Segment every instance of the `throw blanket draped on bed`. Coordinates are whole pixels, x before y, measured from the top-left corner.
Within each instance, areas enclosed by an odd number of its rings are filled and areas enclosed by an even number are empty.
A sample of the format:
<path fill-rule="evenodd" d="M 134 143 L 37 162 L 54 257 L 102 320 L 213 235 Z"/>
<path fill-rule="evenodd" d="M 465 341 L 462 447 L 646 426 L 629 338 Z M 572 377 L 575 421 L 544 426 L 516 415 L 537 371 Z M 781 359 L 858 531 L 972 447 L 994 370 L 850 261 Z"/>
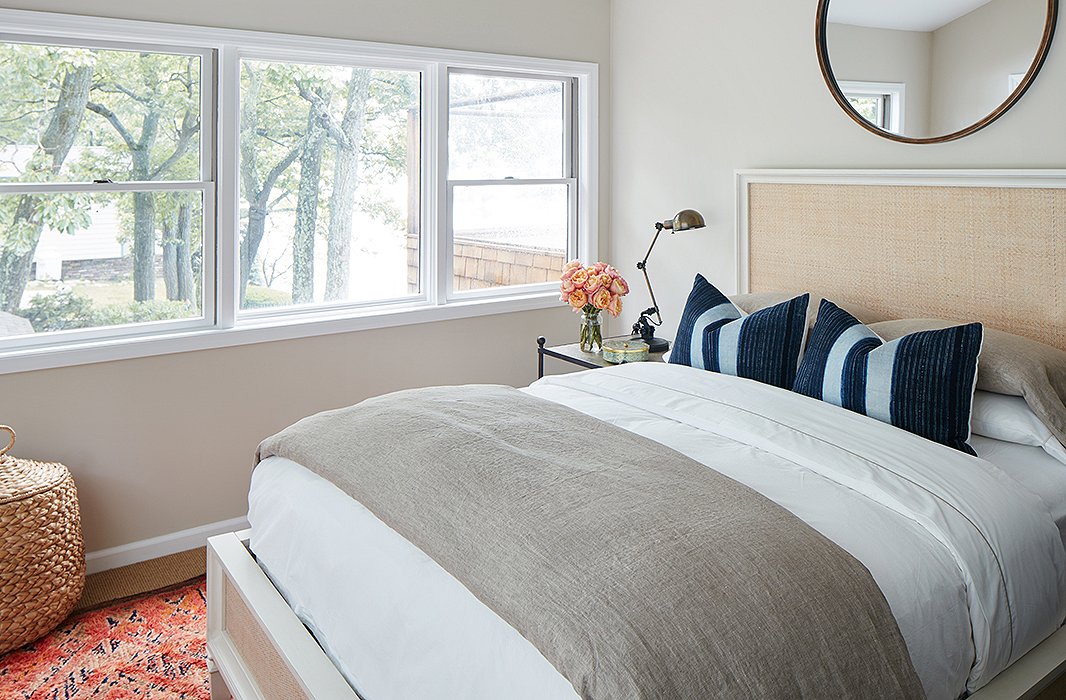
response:
<path fill-rule="evenodd" d="M 906 698 L 924 695 L 889 607 L 867 570 L 858 561 L 784 509 L 754 491 L 662 445 L 573 410 L 500 386 L 468 386 L 404 391 L 304 419 L 260 444 L 257 461 L 272 455 L 288 458 L 328 479 L 426 553 L 531 642 L 587 698 L 827 697 Z"/>

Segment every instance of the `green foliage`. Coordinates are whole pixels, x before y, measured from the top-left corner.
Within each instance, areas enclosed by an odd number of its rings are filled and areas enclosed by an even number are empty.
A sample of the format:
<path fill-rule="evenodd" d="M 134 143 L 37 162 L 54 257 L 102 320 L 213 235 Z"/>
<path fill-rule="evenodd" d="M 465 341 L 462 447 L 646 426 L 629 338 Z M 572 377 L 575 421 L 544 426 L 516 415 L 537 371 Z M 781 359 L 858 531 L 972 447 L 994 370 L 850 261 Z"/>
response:
<path fill-rule="evenodd" d="M 94 179 L 135 180 L 199 180 L 200 100 L 200 57 L 126 50 L 77 48 L 0 42 L 0 150 L 21 170 L 4 179 L 26 182 L 86 182 Z M 313 99 L 322 106 L 321 124 L 339 124 L 345 116 L 353 67 L 247 60 L 241 65 L 241 227 L 246 226 L 249 196 L 261 192 L 274 167 L 288 163 L 277 175 L 265 204 L 266 213 L 275 212 L 273 241 L 277 242 L 277 226 L 290 225 L 300 177 L 300 159 L 286 159 L 292 151 L 304 149 Z M 118 240 L 130 244 L 150 234 L 158 246 L 164 231 L 173 230 L 179 206 L 194 197 L 190 251 L 194 269 L 203 253 L 202 206 L 196 193 L 161 192 L 154 197 L 154 207 L 135 208 L 131 194 L 84 193 L 0 197 L 0 253 L 32 254 L 44 228 L 71 235 L 90 227 L 92 213 L 113 205 L 118 211 Z M 419 73 L 405 70 L 358 69 L 370 78 L 361 141 L 358 145 L 359 179 L 355 196 L 359 210 L 402 231 L 406 212 L 395 204 L 396 189 L 407 175 L 409 114 L 417 116 L 420 100 Z M 71 104 L 70 92 L 60 93 L 66 77 L 91 71 L 87 106 L 71 150 L 64 162 L 56 162 L 41 141 L 51 120 Z M 315 232 L 330 237 L 330 204 L 339 149 L 331 136 L 322 152 Z M 71 298 L 37 302 L 40 324 L 66 328 L 92 325 Z M 250 292 L 249 306 L 292 303 L 267 290 Z M 109 311 L 116 318 L 134 318 L 143 308 Z M 154 272 L 142 263 L 138 281 Z M 162 308 L 144 313 L 166 315 L 173 311 Z M 284 259 L 297 257 L 290 249 Z"/>
<path fill-rule="evenodd" d="M 8 146 L 7 178 L 27 182 L 87 181 L 108 178 L 118 181 L 199 180 L 200 98 L 200 56 L 108 49 L 81 49 L 0 42 L 0 147 Z M 153 251 L 161 226 L 159 217 L 173 218 L 176 195 L 159 194 L 151 199 L 126 195 L 51 194 L 34 197 L 0 197 L 0 255 L 32 256 L 44 228 L 71 235 L 90 226 L 92 210 L 114 203 L 119 211 L 119 239 L 126 242 L 134 238 L 135 298 L 142 301 L 153 297 Z M 5 309 L 20 296 L 27 279 L 2 279 Z M 202 240 L 199 221 L 194 222 L 193 240 Z M 199 252 L 182 246 L 181 254 L 190 256 Z M 116 311 L 118 317 L 142 312 Z"/>
<path fill-rule="evenodd" d="M 199 314 L 195 306 L 186 302 L 155 299 L 141 302 L 135 301 L 120 305 L 108 305 L 94 311 L 92 326 L 106 326 L 188 318 Z"/>
<path fill-rule="evenodd" d="M 35 222 L 27 219 L 16 219 L 7 213 L 16 209 L 17 199 L 12 198 L 10 202 L 6 202 L 9 206 L 4 207 L 4 219 L 12 221 L 2 238 L 3 248 L 19 255 L 25 255 L 36 245 L 38 238 L 38 227 Z"/>
<path fill-rule="evenodd" d="M 85 193 L 67 193 L 42 196 L 37 198 L 36 215 L 40 221 L 50 228 L 64 234 L 71 235 L 91 224 L 90 208 L 92 204 L 92 196 Z"/>
<path fill-rule="evenodd" d="M 242 94 L 242 193 L 244 200 L 241 217 L 246 216 L 248 197 L 272 166 L 282 160 L 291 149 L 300 146 L 305 135 L 311 103 L 303 95 L 316 95 L 325 102 L 329 119 L 338 125 L 344 116 L 348 81 L 352 79 L 352 69 L 339 66 L 306 65 L 259 61 L 243 61 L 241 74 Z M 408 114 L 419 107 L 420 89 L 418 74 L 413 71 L 371 70 L 362 141 L 359 192 L 364 211 L 401 230 L 405 223 L 403 215 L 388 203 L 381 185 L 406 176 L 407 162 Z M 320 193 L 320 231 L 326 231 L 329 218 L 328 202 L 333 183 L 336 149 L 330 146 L 323 154 Z M 299 166 L 298 161 L 284 171 L 276 184 L 279 191 L 271 199 L 271 210 L 294 205 Z"/>
<path fill-rule="evenodd" d="M 93 65 L 95 61 L 94 52 L 83 49 L 22 44 L 0 43 L 0 73 L 4 77 L 0 84 L 0 145 L 34 145 L 38 143 L 38 135 L 50 118 L 51 109 L 55 106 L 63 77 L 68 70 Z"/>
<path fill-rule="evenodd" d="M 184 302 L 160 300 L 111 305 L 95 308 L 91 299 L 71 292 L 35 296 L 26 308 L 18 313 L 28 319 L 36 332 L 58 331 L 187 318 L 199 314 L 195 306 Z"/>
<path fill-rule="evenodd" d="M 35 296 L 31 301 L 27 309 L 20 310 L 20 314 L 31 322 L 35 332 L 58 331 L 92 327 L 93 305 L 91 300 L 85 297 L 70 293 Z"/>
<path fill-rule="evenodd" d="M 292 297 L 290 293 L 254 285 L 250 285 L 247 289 L 244 308 L 265 308 L 290 305 L 292 304 Z"/>
<path fill-rule="evenodd" d="M 92 67 L 92 84 L 89 101 L 109 109 L 132 137 L 148 149 L 148 172 L 136 173 L 142 179 L 198 179 L 198 128 L 187 145 L 181 142 L 182 127 L 199 126 L 200 57 L 173 54 L 96 49 L 85 49 L 0 42 L 0 142 L 0 146 L 36 147 L 57 103 L 65 74 L 81 67 Z M 86 116 L 74 145 L 80 149 L 81 157 L 67 161 L 59 179 L 83 181 L 108 177 L 117 180 L 129 180 L 132 161 L 124 137 L 105 116 L 94 112 Z M 38 149 L 17 180 L 44 182 L 57 179 L 45 165 L 49 155 Z M 157 172 L 178 150 L 182 154 L 162 172 Z M 187 114 L 192 122 L 184 123 Z"/>
<path fill-rule="evenodd" d="M 362 148 L 364 159 L 364 183 L 373 182 L 382 178 L 393 180 L 406 174 L 408 121 L 409 113 L 417 114 L 419 103 L 419 83 L 417 74 L 409 72 L 381 71 L 372 71 L 367 110 L 367 128 L 364 133 Z"/>
<path fill-rule="evenodd" d="M 0 232 L 0 248 L 4 248 L 20 255 L 29 252 L 36 246 L 42 224 L 61 233 L 71 235 L 90 225 L 92 197 L 84 193 L 63 193 L 61 194 L 11 196 L 0 198 L 0 221 L 7 223 Z M 22 208 L 30 213 L 30 218 L 21 218 L 15 215 L 24 200 L 28 200 L 33 206 Z"/>
<path fill-rule="evenodd" d="M 92 178 L 111 177 L 117 180 L 137 179 L 146 180 L 197 179 L 200 84 L 200 58 L 193 56 L 159 53 L 102 50 L 98 52 L 90 101 L 111 111 L 115 116 L 111 120 L 94 110 L 85 124 L 96 145 L 105 146 L 112 156 L 81 164 L 86 169 L 97 168 Z M 121 125 L 138 146 L 136 155 L 115 122 Z M 139 151 L 147 148 L 147 158 L 140 160 Z"/>

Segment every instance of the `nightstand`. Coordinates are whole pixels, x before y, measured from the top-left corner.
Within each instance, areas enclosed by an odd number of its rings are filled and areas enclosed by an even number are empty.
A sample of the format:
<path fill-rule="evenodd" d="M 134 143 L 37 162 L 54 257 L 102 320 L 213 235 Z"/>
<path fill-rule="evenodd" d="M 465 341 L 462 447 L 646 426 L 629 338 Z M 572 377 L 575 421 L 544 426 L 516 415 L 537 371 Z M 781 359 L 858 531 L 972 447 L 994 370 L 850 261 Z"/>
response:
<path fill-rule="evenodd" d="M 544 358 L 548 357 L 560 360 L 588 369 L 607 367 L 613 365 L 603 359 L 599 352 L 585 352 L 580 349 L 578 343 L 546 347 L 546 338 L 542 336 L 537 338 L 538 370 L 538 379 L 544 377 Z M 651 353 L 646 361 L 651 362 L 662 362 L 665 352 Z M 627 338 L 630 336 L 618 336 L 618 338 Z"/>

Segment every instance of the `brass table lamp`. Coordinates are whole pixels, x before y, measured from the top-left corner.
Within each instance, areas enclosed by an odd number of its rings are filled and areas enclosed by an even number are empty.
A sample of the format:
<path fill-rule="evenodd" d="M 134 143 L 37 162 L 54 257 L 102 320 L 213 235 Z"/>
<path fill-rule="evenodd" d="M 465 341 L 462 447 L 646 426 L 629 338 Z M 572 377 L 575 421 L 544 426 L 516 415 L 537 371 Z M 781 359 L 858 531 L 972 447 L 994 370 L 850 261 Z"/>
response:
<path fill-rule="evenodd" d="M 691 209 L 685 209 L 677 213 L 673 219 L 655 223 L 656 231 L 650 246 L 642 261 L 637 263 L 637 269 L 642 270 L 652 303 L 651 307 L 642 312 L 638 320 L 633 326 L 633 337 L 638 337 L 648 344 L 650 353 L 663 352 L 669 349 L 670 345 L 669 341 L 654 336 L 655 327 L 661 326 L 663 321 L 657 304 L 647 270 L 647 262 L 662 231 L 667 228 L 672 233 L 705 227 L 705 220 L 699 212 Z"/>

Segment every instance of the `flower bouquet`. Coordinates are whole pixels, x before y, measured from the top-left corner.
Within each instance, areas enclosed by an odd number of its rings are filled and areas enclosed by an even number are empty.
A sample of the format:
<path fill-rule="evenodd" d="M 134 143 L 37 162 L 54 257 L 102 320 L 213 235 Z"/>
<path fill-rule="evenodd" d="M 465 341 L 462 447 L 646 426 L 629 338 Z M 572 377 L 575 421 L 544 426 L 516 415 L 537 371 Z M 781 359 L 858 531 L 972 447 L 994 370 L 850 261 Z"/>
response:
<path fill-rule="evenodd" d="M 568 303 L 575 312 L 582 314 L 582 322 L 580 334 L 580 347 L 582 351 L 589 352 L 602 348 L 602 337 L 600 313 L 605 310 L 616 318 L 622 312 L 622 299 L 629 291 L 629 286 L 618 270 L 602 262 L 585 267 L 577 259 L 566 264 L 561 277 L 561 301 Z"/>

